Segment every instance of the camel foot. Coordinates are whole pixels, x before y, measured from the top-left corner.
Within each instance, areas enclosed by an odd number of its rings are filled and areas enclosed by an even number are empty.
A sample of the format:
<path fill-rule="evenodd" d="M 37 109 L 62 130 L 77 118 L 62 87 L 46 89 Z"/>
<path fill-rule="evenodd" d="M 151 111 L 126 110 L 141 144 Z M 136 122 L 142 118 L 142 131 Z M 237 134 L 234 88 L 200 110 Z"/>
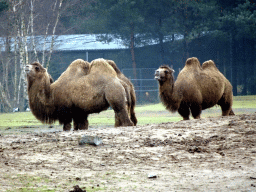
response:
<path fill-rule="evenodd" d="M 80 130 L 87 130 L 88 128 L 88 122 L 86 123 L 75 123 L 74 121 L 74 129 L 75 131 Z"/>
<path fill-rule="evenodd" d="M 229 114 L 230 115 L 235 115 L 235 114 L 232 109 Z"/>
<path fill-rule="evenodd" d="M 190 118 L 188 117 L 183 117 L 183 120 L 190 120 Z"/>
<path fill-rule="evenodd" d="M 71 129 L 71 123 L 65 123 L 63 127 L 63 131 L 70 131 Z"/>

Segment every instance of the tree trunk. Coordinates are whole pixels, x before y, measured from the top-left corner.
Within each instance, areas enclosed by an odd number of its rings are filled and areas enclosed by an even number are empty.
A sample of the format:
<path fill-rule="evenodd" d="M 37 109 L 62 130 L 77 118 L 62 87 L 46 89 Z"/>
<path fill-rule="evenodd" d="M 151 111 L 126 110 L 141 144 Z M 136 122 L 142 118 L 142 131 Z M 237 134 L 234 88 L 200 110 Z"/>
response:
<path fill-rule="evenodd" d="M 130 47 L 132 62 L 133 74 L 134 78 L 133 76 L 134 82 L 133 80 L 135 91 L 136 96 L 138 99 L 139 94 L 138 96 L 138 92 L 136 92 L 137 88 L 138 88 L 137 73 L 136 68 L 135 53 L 134 49 L 135 45 L 133 44 L 135 44 L 134 29 L 134 24 L 132 23 L 130 23 L 130 31 L 131 29 L 130 38 Z"/>
<path fill-rule="evenodd" d="M 134 26 L 132 22 L 130 25 L 131 30 L 130 43 L 130 48 L 132 61 L 132 65 L 134 78 L 136 82 L 135 84 L 137 84 L 137 79 L 136 66 L 135 55 L 134 46 L 135 42 L 134 33 Z"/>
<path fill-rule="evenodd" d="M 24 103 L 23 108 L 25 109 L 27 105 L 28 99 L 27 86 L 27 82 L 25 76 L 25 67 L 28 60 L 27 44 L 26 42 L 27 38 L 26 37 L 25 22 L 23 12 L 21 15 L 21 22 L 20 39 L 20 47 L 19 51 L 20 57 L 20 64 L 21 74 L 20 72 L 21 80 L 19 86 L 19 92 L 21 89 L 21 84 L 23 87 L 23 101 Z"/>
<path fill-rule="evenodd" d="M 35 44 L 34 31 L 34 14 L 33 16 L 34 8 L 34 1 L 36 0 L 31 0 L 31 6 L 30 13 L 31 11 L 30 15 L 31 27 L 31 32 L 32 44 L 34 53 L 36 60 L 36 61 L 40 62 L 39 61 L 37 53 Z"/>
<path fill-rule="evenodd" d="M 162 24 L 162 20 L 163 19 L 159 18 L 159 38 L 160 52 L 160 63 L 161 65 L 165 64 L 164 55 L 164 48 L 163 41 L 164 37 L 162 31 L 161 33 Z"/>
<path fill-rule="evenodd" d="M 6 96 L 9 100 L 10 97 L 9 92 L 9 86 L 8 84 L 9 80 L 8 82 L 9 78 L 9 72 L 10 58 L 11 60 L 10 53 L 11 55 L 10 50 L 11 52 L 10 48 L 11 50 L 10 46 L 11 48 L 10 36 L 8 35 L 10 35 L 8 32 L 6 39 L 5 57 L 6 59 L 4 64 L 5 66 L 5 81 L 4 79 L 5 84 L 4 85 Z"/>
<path fill-rule="evenodd" d="M 3 87 L 0 81 L 0 94 L 1 92 L 0 96 L 0 100 L 4 107 L 4 112 L 8 112 L 11 108 L 11 104 L 9 102 L 8 98 L 7 98 Z"/>
<path fill-rule="evenodd" d="M 18 78 L 18 65 L 17 54 L 18 46 L 17 37 L 15 37 L 14 46 L 14 85 L 13 83 L 14 89 L 14 104 L 17 105 L 17 90 L 18 92 L 17 88 L 18 84 L 17 85 L 18 80 L 17 82 Z"/>
<path fill-rule="evenodd" d="M 246 38 L 242 38 L 242 45 L 241 49 L 242 53 L 242 61 L 243 65 L 242 70 L 242 82 L 243 88 L 241 94 L 242 95 L 247 95 L 248 84 L 247 80 L 248 78 L 247 74 L 248 68 L 249 58 L 248 54 L 249 52 L 248 48 L 247 43 L 249 43 L 248 39 Z"/>
<path fill-rule="evenodd" d="M 53 30 L 52 38 L 51 43 L 50 51 L 48 59 L 46 66 L 47 70 L 50 64 L 51 56 L 53 49 L 55 37 L 55 33 L 57 25 L 59 20 L 61 7 L 62 5 L 62 1 L 64 0 L 60 0 L 59 4 L 58 13 L 57 11 L 57 16 Z M 57 1 L 59 0 L 56 0 L 55 6 L 56 8 Z"/>
<path fill-rule="evenodd" d="M 251 95 L 256 95 L 256 88 L 255 90 L 256 85 L 255 68 L 256 61 L 255 63 L 256 56 L 255 56 L 256 54 L 255 41 L 256 43 L 255 39 L 250 39 L 249 45 L 250 49 L 249 58 L 250 58 L 249 65 L 249 91 Z"/>
<path fill-rule="evenodd" d="M 46 44 L 48 32 L 49 27 L 50 23 L 49 22 L 46 28 L 44 39 L 43 51 L 42 56 L 42 63 L 41 63 L 43 67 L 45 64 L 45 54 Z"/>
<path fill-rule="evenodd" d="M 236 59 L 237 54 L 236 53 L 237 49 L 236 45 L 236 41 L 233 34 L 231 34 L 231 53 L 230 57 L 231 67 L 232 72 L 231 77 L 232 80 L 231 81 L 233 88 L 233 95 L 236 96 L 237 96 L 237 57 Z"/>
<path fill-rule="evenodd" d="M 189 58 L 188 47 L 187 37 L 188 35 L 186 31 L 184 34 L 183 49 L 183 64 L 185 64 L 186 60 Z"/>

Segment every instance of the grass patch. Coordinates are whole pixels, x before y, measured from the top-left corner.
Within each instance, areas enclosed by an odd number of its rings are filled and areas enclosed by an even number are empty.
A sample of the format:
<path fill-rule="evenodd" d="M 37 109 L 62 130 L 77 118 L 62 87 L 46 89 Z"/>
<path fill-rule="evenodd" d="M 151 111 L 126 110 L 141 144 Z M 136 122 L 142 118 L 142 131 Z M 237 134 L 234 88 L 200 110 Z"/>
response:
<path fill-rule="evenodd" d="M 168 112 L 162 104 L 163 103 L 158 103 L 160 104 L 140 105 L 136 106 L 135 110 L 138 121 L 138 125 L 153 124 L 161 123 L 166 122 L 178 121 L 182 119 L 177 112 L 173 113 Z M 31 112 L 19 112 L 15 113 L 0 113 L 0 129 L 3 128 L 9 127 L 36 126 L 43 124 L 35 118 Z M 252 109 L 256 109 L 256 96 L 238 96 L 234 97 L 233 108 L 236 114 L 239 114 L 247 112 L 251 112 Z M 97 114 L 91 114 L 88 119 L 90 126 L 113 126 L 115 121 L 114 118 L 114 110 L 108 110 Z M 221 112 L 220 107 L 215 106 L 202 112 L 202 117 L 209 117 L 220 116 Z M 55 123 L 58 125 L 58 122 Z"/>
<path fill-rule="evenodd" d="M 234 97 L 233 102 L 233 107 L 234 109 L 245 108 L 256 108 L 256 95 L 251 95 L 253 96 L 238 96 Z"/>
<path fill-rule="evenodd" d="M 9 127 L 16 126 L 24 126 L 37 125 L 41 125 L 41 122 L 36 119 L 31 112 L 18 112 L 16 113 L 1 113 L 0 116 L 0 126 L 11 126 Z"/>
<path fill-rule="evenodd" d="M 49 179 L 39 177 L 35 176 L 31 176 L 22 174 L 18 174 L 18 175 L 12 177 L 11 180 L 11 181 L 15 187 L 15 190 L 8 190 L 6 191 L 13 192 L 33 192 L 37 191 L 46 192 L 53 192 L 57 190 L 55 189 L 49 189 L 49 187 L 44 184 L 51 182 L 49 180 Z M 40 183 L 42 184 L 40 187 Z"/>
<path fill-rule="evenodd" d="M 158 103 L 158 104 L 142 105 L 140 105 L 136 106 L 135 111 L 138 113 L 149 111 L 164 111 L 165 109 L 165 108 L 162 103 Z"/>

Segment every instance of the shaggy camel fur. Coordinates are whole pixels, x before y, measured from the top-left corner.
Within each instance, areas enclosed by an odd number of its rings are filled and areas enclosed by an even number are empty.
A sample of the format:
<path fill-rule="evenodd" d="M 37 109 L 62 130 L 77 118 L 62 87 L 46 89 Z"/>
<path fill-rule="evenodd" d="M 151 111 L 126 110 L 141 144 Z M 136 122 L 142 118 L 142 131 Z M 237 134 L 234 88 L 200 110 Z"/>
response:
<path fill-rule="evenodd" d="M 120 80 L 123 86 L 124 86 L 127 93 L 128 103 L 128 109 L 130 116 L 131 121 L 136 125 L 137 123 L 137 119 L 135 115 L 135 111 L 136 99 L 136 95 L 134 89 L 134 87 L 130 80 L 121 72 L 114 61 L 110 60 L 105 60 L 113 67 L 117 74 L 117 76 Z"/>
<path fill-rule="evenodd" d="M 187 60 L 184 68 L 180 72 L 178 76 L 176 81 L 174 83 L 174 75 L 173 77 L 174 70 L 166 66 L 161 66 L 155 73 L 155 79 L 157 79 L 159 83 L 159 95 L 162 102 L 166 107 L 166 109 L 172 112 L 178 111 L 178 113 L 182 116 L 184 120 L 189 120 L 190 110 L 193 117 L 196 119 L 200 118 L 201 111 L 208 108 L 212 107 L 217 104 L 221 106 L 223 116 L 234 115 L 232 108 L 233 99 L 232 86 L 228 80 L 224 76 L 217 68 L 215 64 L 212 60 L 207 61 L 203 63 L 201 68 L 200 63 L 197 58 L 193 57 L 188 59 Z"/>
<path fill-rule="evenodd" d="M 28 85 L 29 104 L 32 112 L 41 122 L 50 124 L 57 120 L 63 125 L 64 123 L 63 130 L 70 130 L 72 119 L 74 126 L 74 130 L 83 129 L 88 129 L 88 122 L 87 118 L 90 113 L 98 113 L 107 109 L 110 105 L 115 112 L 116 116 L 115 115 L 116 121 L 121 126 L 132 126 L 133 124 L 129 118 L 127 110 L 127 102 L 125 90 L 117 76 L 117 75 L 113 68 L 103 59 L 98 59 L 91 62 L 91 64 L 80 59 L 71 63 L 65 72 L 55 82 L 51 83 L 51 78 L 47 71 L 40 63 L 36 62 L 26 66 Z"/>

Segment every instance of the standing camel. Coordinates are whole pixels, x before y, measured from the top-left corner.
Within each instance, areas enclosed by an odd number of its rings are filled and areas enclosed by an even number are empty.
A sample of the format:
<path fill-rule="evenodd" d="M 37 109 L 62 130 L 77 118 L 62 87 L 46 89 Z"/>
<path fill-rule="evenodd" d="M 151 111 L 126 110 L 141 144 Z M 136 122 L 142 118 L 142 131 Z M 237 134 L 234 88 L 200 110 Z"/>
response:
<path fill-rule="evenodd" d="M 110 105 L 115 112 L 115 121 L 118 122 L 118 126 L 133 126 L 133 124 L 129 117 L 127 109 L 127 101 L 125 89 L 118 78 L 114 69 L 103 59 L 94 60 L 91 64 L 80 59 L 70 64 L 66 71 L 54 82 L 48 72 L 40 63 L 36 62 L 26 66 L 28 85 L 29 104 L 32 112 L 41 122 L 50 124 L 57 120 L 64 125 L 62 129 L 66 131 L 71 129 L 71 123 L 73 119 L 74 130 L 83 129 L 88 129 L 88 122 L 87 118 L 90 113 L 98 113 L 107 109 Z"/>
<path fill-rule="evenodd" d="M 190 110 L 194 119 L 199 119 L 201 114 L 202 110 L 212 107 L 217 104 L 221 106 L 222 112 L 222 116 L 233 115 L 232 107 L 233 99 L 232 86 L 222 73 L 218 70 L 214 62 L 211 60 L 204 62 L 201 67 L 199 60 L 195 57 L 187 59 L 184 69 L 183 67 L 178 76 L 176 81 L 174 81 L 174 70 L 167 66 L 161 66 L 156 70 L 155 74 L 155 78 L 159 83 L 159 94 L 160 98 L 166 109 L 172 112 L 177 112 L 182 116 L 184 120 L 189 120 Z"/>

